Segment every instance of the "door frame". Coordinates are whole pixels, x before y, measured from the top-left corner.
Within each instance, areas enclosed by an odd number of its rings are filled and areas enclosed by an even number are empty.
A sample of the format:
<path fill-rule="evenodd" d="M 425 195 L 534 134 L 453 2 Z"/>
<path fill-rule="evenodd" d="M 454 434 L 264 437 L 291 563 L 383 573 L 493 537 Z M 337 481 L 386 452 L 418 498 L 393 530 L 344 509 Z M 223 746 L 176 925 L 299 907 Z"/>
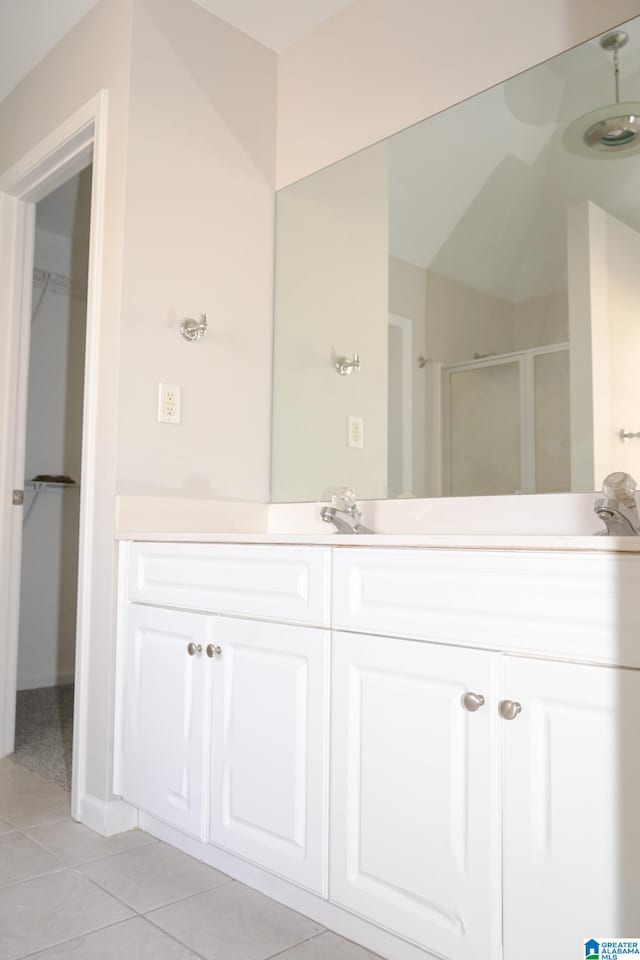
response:
<path fill-rule="evenodd" d="M 400 329 L 402 344 L 402 485 L 404 493 L 411 491 L 413 486 L 413 322 L 410 318 L 390 312 L 388 316 L 388 325 Z"/>
<path fill-rule="evenodd" d="M 95 521 L 99 346 L 101 322 L 100 300 L 104 231 L 107 130 L 107 92 L 102 90 L 0 176 L 0 319 L 0 348 L 5 347 L 4 377 L 0 385 L 0 593 L 0 758 L 14 748 L 23 509 L 12 504 L 12 491 L 24 489 L 25 447 L 33 262 L 35 239 L 35 204 L 92 162 L 92 176 L 83 411 L 76 640 L 73 769 L 71 813 L 78 820 L 81 798 L 85 791 L 87 751 L 86 728 L 88 697 L 89 631 L 92 607 L 99 585 L 93 574 L 91 546 Z"/>

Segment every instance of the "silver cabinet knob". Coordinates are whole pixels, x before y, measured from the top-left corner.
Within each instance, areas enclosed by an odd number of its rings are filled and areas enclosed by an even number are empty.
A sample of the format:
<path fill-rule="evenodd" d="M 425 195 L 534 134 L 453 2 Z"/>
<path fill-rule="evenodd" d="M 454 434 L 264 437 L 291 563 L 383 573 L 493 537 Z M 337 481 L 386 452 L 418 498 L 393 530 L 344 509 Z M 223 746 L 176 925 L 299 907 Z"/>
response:
<path fill-rule="evenodd" d="M 462 704 L 465 709 L 471 712 L 474 712 L 481 708 L 485 703 L 485 699 L 482 695 L 471 692 L 467 692 L 462 697 Z"/>
<path fill-rule="evenodd" d="M 206 653 L 209 658 L 213 658 L 214 656 L 219 657 L 222 655 L 222 647 L 211 644 L 208 644 L 206 648 Z"/>
<path fill-rule="evenodd" d="M 202 645 L 200 644 L 196 645 L 194 642 L 190 642 L 187 647 L 187 651 L 188 655 L 193 656 L 197 653 L 202 653 Z"/>
<path fill-rule="evenodd" d="M 499 715 L 506 720 L 513 720 L 522 712 L 522 707 L 519 702 L 510 700 L 501 700 L 498 706 Z"/>

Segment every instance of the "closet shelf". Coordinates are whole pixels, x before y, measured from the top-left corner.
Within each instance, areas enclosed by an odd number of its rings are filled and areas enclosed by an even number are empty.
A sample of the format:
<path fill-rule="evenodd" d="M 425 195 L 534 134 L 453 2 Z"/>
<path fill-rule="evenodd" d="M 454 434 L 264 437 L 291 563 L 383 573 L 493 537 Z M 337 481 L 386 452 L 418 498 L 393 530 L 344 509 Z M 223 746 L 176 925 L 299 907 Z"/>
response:
<path fill-rule="evenodd" d="M 25 487 L 51 486 L 56 487 L 65 487 L 78 486 L 74 480 L 69 475 L 51 474 L 40 474 L 25 482 Z"/>
<path fill-rule="evenodd" d="M 34 493 L 30 503 L 23 516 L 23 527 L 26 522 L 43 490 L 48 489 L 63 489 L 70 488 L 79 489 L 79 485 L 71 477 L 64 475 L 42 474 L 36 476 L 30 480 L 26 481 L 24 485 L 25 489 L 32 489 Z"/>

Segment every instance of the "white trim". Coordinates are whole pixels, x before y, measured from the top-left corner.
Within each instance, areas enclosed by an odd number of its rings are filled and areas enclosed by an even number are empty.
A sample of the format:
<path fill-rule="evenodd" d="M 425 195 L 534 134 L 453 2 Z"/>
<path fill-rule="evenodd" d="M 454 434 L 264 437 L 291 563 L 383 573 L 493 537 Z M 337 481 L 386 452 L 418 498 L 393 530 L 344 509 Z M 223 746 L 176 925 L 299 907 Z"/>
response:
<path fill-rule="evenodd" d="M 15 730 L 15 704 L 17 673 L 17 640 L 19 615 L 20 561 L 22 539 L 22 510 L 12 506 L 11 491 L 23 488 L 25 435 L 14 429 L 18 416 L 25 416 L 26 406 L 24 366 L 28 361 L 28 339 L 31 327 L 23 319 L 31 315 L 31 286 L 27 282 L 33 267 L 35 218 L 33 206 L 5 194 L 0 194 L 0 307 L 0 316 L 5 316 L 4 351 L 5 366 L 0 384 L 0 405 L 2 430 L 0 436 L 0 543 L 4 548 L 0 556 L 0 663 L 4 660 L 0 683 L 0 757 L 13 751 Z M 24 345 L 25 330 L 27 341 Z"/>
<path fill-rule="evenodd" d="M 168 843 L 195 858 L 302 914 L 342 936 L 353 941 L 367 949 L 392 960 L 439 960 L 435 955 L 352 913 L 333 903 L 215 846 L 189 837 L 150 815 L 139 811 L 139 827 L 153 836 Z"/>
<path fill-rule="evenodd" d="M 533 350 L 527 350 L 520 360 L 520 473 L 522 489 L 521 493 L 536 493 L 536 403 L 534 394 L 535 384 L 533 367 L 535 354 Z"/>
<path fill-rule="evenodd" d="M 395 314 L 389 314 L 388 324 L 400 330 L 402 338 L 402 480 L 402 493 L 406 494 L 413 491 L 413 377 L 414 373 L 413 362 L 413 322 L 410 318 Z"/>
<path fill-rule="evenodd" d="M 22 511 L 10 507 L 10 489 L 23 486 L 26 421 L 26 389 L 35 226 L 35 203 L 92 161 L 91 225 L 87 301 L 87 339 L 85 359 L 79 549 L 75 711 L 73 760 L 72 815 L 77 819 L 84 819 L 85 797 L 89 627 L 93 593 L 97 588 L 92 576 L 91 549 L 95 510 L 98 363 L 106 165 L 107 92 L 103 90 L 0 176 L 0 261 L 0 291 L 7 308 L 7 375 L 0 385 L 0 403 L 4 409 L 3 432 L 0 442 L 0 533 L 7 546 L 0 559 L 0 659 L 5 661 L 4 684 L 0 685 L 0 756 L 13 750 L 17 655 Z"/>
<path fill-rule="evenodd" d="M 535 493 L 535 434 L 534 417 L 535 401 L 533 395 L 534 384 L 533 377 L 533 359 L 528 350 L 519 358 L 520 420 L 520 489 L 519 493 Z"/>
<path fill-rule="evenodd" d="M 122 761 L 124 749 L 123 743 L 124 713 L 124 698 L 126 671 L 126 602 L 129 571 L 130 543 L 122 540 L 118 545 L 118 584 L 115 677 L 114 724 L 113 780 L 112 789 L 114 794 L 121 796 L 123 792 L 123 784 Z"/>
<path fill-rule="evenodd" d="M 92 596 L 97 586 L 94 582 L 92 564 L 93 529 L 96 522 L 95 498 L 96 478 L 97 416 L 99 384 L 99 350 L 101 319 L 100 307 L 101 303 L 107 143 L 107 93 L 103 90 L 93 103 L 93 158 L 87 298 L 82 450 L 78 558 L 78 580 L 76 646 L 76 682 L 74 711 L 71 813 L 74 818 L 81 819 L 79 798 L 86 791 L 87 728 Z"/>
<path fill-rule="evenodd" d="M 81 794 L 78 799 L 77 819 L 100 835 L 109 837 L 138 827 L 138 809 L 120 799 L 109 801 L 103 801 L 88 794 Z"/>
<path fill-rule="evenodd" d="M 427 415 L 426 420 L 427 440 L 427 456 L 426 465 L 428 484 L 427 492 L 429 497 L 443 498 L 443 465 L 446 461 L 447 454 L 443 437 L 443 388 L 442 363 L 435 361 L 428 361 L 424 371 L 426 378 L 426 393 Z"/>
<path fill-rule="evenodd" d="M 447 372 L 452 371 L 456 372 L 471 369 L 481 368 L 502 363 L 509 360 L 515 360 L 525 355 L 529 354 L 533 356 L 561 351 L 569 349 L 570 345 L 568 342 L 561 342 L 540 347 L 528 348 L 507 353 L 491 355 L 468 361 L 463 361 L 456 363 L 443 365 L 443 369 Z"/>
<path fill-rule="evenodd" d="M 96 125 L 99 117 L 106 113 L 107 91 L 102 92 L 83 106 L 12 166 L 0 175 L 0 190 L 18 199 L 36 203 L 88 165 L 91 160 Z"/>

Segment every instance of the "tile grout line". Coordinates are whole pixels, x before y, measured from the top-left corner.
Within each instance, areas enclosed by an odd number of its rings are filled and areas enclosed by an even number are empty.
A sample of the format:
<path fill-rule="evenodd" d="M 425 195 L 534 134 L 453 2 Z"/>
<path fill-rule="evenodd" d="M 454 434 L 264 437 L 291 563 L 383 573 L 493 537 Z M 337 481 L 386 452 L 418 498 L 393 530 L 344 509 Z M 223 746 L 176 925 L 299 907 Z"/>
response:
<path fill-rule="evenodd" d="M 276 958 L 286 957 L 286 954 L 290 951 L 295 949 L 307 943 L 310 943 L 325 935 L 329 932 L 326 927 L 315 934 L 289 946 L 283 950 L 264 958 L 261 960 L 276 960 Z"/>
<path fill-rule="evenodd" d="M 137 914 L 135 917 L 130 917 L 110 923 L 82 933 L 68 939 L 58 941 L 31 953 L 25 954 L 15 958 L 15 960 L 30 960 L 30 958 L 36 958 L 53 949 L 71 943 L 84 937 L 89 936 L 126 923 L 137 918 Z"/>
<path fill-rule="evenodd" d="M 92 884 L 130 910 L 137 916 L 148 919 L 148 913 L 165 908 L 210 891 L 219 887 L 225 886 L 229 883 L 237 882 L 231 878 L 206 889 L 180 897 L 167 903 L 152 907 L 145 913 L 139 911 L 118 896 L 114 894 L 91 877 L 81 873 L 80 869 L 71 867 L 77 874 L 92 883 Z M 79 866 L 87 866 L 88 864 L 77 865 Z"/>
<path fill-rule="evenodd" d="M 162 927 L 158 924 L 148 915 L 141 915 L 142 918 L 146 920 L 154 926 L 154 928 L 168 935 L 177 943 L 181 946 L 189 950 L 201 960 L 210 960 L 198 952 L 195 948 Z M 274 954 L 270 954 L 257 960 L 274 960 L 285 955 L 288 951 L 298 947 L 329 932 L 325 927 L 322 930 L 312 936 L 296 942 L 285 948 L 285 949 Z M 231 881 L 235 883 L 241 881 Z M 195 894 L 192 896 L 197 896 L 200 894 Z M 182 901 L 174 901 L 177 903 Z"/>
<path fill-rule="evenodd" d="M 126 849 L 111 852 L 101 856 L 93 856 L 85 860 L 81 860 L 74 863 L 65 863 L 65 866 L 72 869 L 110 858 L 149 846 L 153 844 L 161 842 L 149 834 L 144 834 L 150 840 Z M 40 826 L 45 826 L 50 824 L 40 824 L 34 827 L 30 827 L 15 831 L 20 833 L 47 852 L 55 856 L 61 856 L 58 852 L 41 841 L 30 836 L 25 830 L 36 829 Z M 100 839 L 110 839 L 97 834 Z M 75 824 L 78 823 L 71 818 L 68 818 Z M 1 841 L 3 835 L 0 835 L 0 843 Z M 54 823 L 63 821 L 51 821 Z M 84 826 L 82 823 L 77 825 Z"/>
<path fill-rule="evenodd" d="M 11 823 L 11 821 L 6 819 L 6 814 L 4 815 L 0 812 L 0 819 L 3 819 L 11 825 L 14 831 L 23 833 L 25 829 L 31 829 L 43 826 L 49 826 L 49 825 L 67 820 L 69 817 L 65 816 L 61 817 L 57 817 L 50 820 L 46 820 L 31 824 L 24 824 L 20 826 Z"/>
<path fill-rule="evenodd" d="M 137 915 L 142 919 L 147 922 L 156 930 L 164 934 L 180 946 L 190 951 L 199 960 L 210 960 L 206 957 L 180 939 L 175 935 L 161 927 L 151 919 L 149 915 Z"/>
<path fill-rule="evenodd" d="M 55 875 L 55 874 L 64 872 L 70 868 L 63 864 L 50 870 L 34 874 L 16 881 L 5 883 L 0 883 L 0 892 L 5 891 L 31 881 Z"/>

